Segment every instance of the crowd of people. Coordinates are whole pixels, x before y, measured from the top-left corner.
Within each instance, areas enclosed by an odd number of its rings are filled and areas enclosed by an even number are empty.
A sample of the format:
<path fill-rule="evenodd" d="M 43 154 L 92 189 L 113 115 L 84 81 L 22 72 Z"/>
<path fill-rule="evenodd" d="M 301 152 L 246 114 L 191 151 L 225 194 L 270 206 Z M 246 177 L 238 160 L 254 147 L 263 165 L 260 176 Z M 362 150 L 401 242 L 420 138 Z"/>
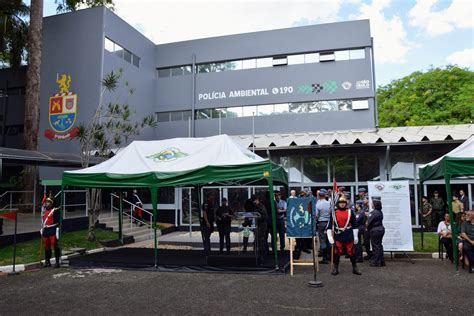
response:
<path fill-rule="evenodd" d="M 422 216 L 424 229 L 428 231 L 436 231 L 439 236 L 440 241 L 446 250 L 446 254 L 450 261 L 454 262 L 454 247 L 457 247 L 459 259 L 463 266 L 468 267 L 469 272 L 472 273 L 472 262 L 474 262 L 474 212 L 469 206 L 468 198 L 463 190 L 459 190 L 459 193 L 454 192 L 451 206 L 453 215 L 453 224 L 456 226 L 458 234 L 454 243 L 452 234 L 451 217 L 449 214 L 448 206 L 440 196 L 438 191 L 433 191 L 433 197 L 429 199 L 426 195 L 422 197 Z"/>
<path fill-rule="evenodd" d="M 333 262 L 332 275 L 339 275 L 339 263 L 341 255 L 349 258 L 352 264 L 352 272 L 357 275 L 361 274 L 356 264 L 369 260 L 372 267 L 380 267 L 385 266 L 382 241 L 385 231 L 383 224 L 382 204 L 379 197 L 372 197 L 372 205 L 369 205 L 369 199 L 365 188 L 360 188 L 355 203 L 351 203 L 342 186 L 334 195 L 331 190 L 321 189 L 316 191 L 316 207 L 315 211 L 316 225 L 316 234 L 319 238 L 319 249 L 315 250 L 321 258 L 319 263 L 326 264 Z M 260 263 L 262 263 L 266 254 L 273 252 L 277 248 L 282 254 L 286 249 L 286 220 L 287 202 L 283 199 L 280 191 L 273 191 L 274 199 L 270 199 L 270 192 L 266 192 L 261 200 L 258 195 L 254 195 L 243 204 L 244 212 L 258 214 L 255 218 L 254 235 L 254 241 Z M 238 211 L 228 206 L 227 198 L 222 198 L 221 205 L 217 206 L 215 195 L 210 192 L 202 206 L 201 229 L 205 254 L 210 256 L 211 250 L 210 239 L 216 225 L 219 236 L 219 253 L 224 254 L 224 246 L 227 253 L 231 251 L 231 243 L 230 236 L 232 220 Z M 298 259 L 302 252 L 311 253 L 312 249 L 312 240 L 307 238 L 296 238 L 296 246 L 294 250 L 294 258 Z M 243 251 L 247 251 L 252 223 L 252 218 L 246 217 L 241 224 L 243 231 Z M 300 197 L 312 197 L 313 193 L 310 189 L 306 189 L 297 194 L 296 190 L 291 190 L 288 199 Z M 272 222 L 272 202 L 274 203 L 276 231 L 279 243 L 273 244 L 277 238 L 273 235 Z M 364 247 L 367 255 L 363 256 Z"/>

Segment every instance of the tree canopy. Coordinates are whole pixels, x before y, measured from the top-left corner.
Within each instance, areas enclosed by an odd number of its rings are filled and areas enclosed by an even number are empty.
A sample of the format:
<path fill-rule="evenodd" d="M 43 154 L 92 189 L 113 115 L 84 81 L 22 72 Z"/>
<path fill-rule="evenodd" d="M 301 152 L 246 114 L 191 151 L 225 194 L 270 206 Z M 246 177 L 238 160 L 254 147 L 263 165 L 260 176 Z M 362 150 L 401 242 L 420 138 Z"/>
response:
<path fill-rule="evenodd" d="M 409 75 L 378 88 L 377 93 L 379 127 L 458 124 L 469 123 L 474 119 L 474 73 L 467 69 L 449 65 L 443 68 L 434 68 L 425 72 L 417 71 Z"/>

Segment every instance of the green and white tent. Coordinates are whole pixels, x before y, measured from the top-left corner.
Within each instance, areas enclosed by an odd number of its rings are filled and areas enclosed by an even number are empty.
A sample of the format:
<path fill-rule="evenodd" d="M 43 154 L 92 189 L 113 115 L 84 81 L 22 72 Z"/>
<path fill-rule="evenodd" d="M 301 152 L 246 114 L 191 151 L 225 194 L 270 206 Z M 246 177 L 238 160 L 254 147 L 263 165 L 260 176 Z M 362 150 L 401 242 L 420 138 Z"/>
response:
<path fill-rule="evenodd" d="M 423 186 L 423 182 L 430 180 L 440 179 L 444 179 L 445 181 L 448 202 L 452 200 L 452 194 L 450 182 L 452 178 L 474 176 L 474 136 L 472 136 L 462 144 L 450 152 L 439 158 L 419 168 L 420 185 Z M 451 223 L 453 238 L 453 244 L 454 256 L 456 263 L 456 270 L 458 267 L 458 261 L 456 239 L 458 232 L 458 228 L 455 224 L 452 209 L 452 203 L 447 203 L 451 219 Z"/>
<path fill-rule="evenodd" d="M 271 193 L 274 184 L 288 186 L 288 177 L 286 171 L 280 166 L 271 161 L 262 158 L 242 146 L 227 135 L 219 135 L 205 138 L 178 138 L 155 141 L 135 141 L 118 152 L 115 156 L 104 162 L 88 168 L 63 172 L 62 187 L 69 186 L 91 188 L 149 188 L 153 207 L 153 218 L 156 223 L 157 211 L 157 192 L 161 187 L 202 186 L 210 183 L 235 184 L 267 184 Z M 272 207 L 273 230 L 276 230 L 274 203 L 271 203 Z M 156 258 L 157 241 L 155 228 L 155 266 Z M 277 262 L 277 254 L 275 250 L 275 262 Z"/>

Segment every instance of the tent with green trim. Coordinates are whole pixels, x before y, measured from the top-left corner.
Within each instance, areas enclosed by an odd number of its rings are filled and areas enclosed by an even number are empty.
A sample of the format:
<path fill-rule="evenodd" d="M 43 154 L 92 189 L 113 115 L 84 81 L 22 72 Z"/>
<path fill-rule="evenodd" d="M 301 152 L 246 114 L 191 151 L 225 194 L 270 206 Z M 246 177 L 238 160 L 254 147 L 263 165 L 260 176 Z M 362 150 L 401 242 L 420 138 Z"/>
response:
<path fill-rule="evenodd" d="M 421 185 L 422 186 L 424 181 L 439 179 L 444 179 L 445 181 L 448 202 L 452 200 L 452 194 L 450 182 L 452 178 L 467 176 L 474 176 L 474 136 L 472 136 L 462 144 L 450 152 L 439 158 L 419 168 L 419 174 Z M 450 215 L 453 239 L 453 245 L 456 267 L 457 270 L 458 266 L 458 261 L 456 239 L 458 232 L 458 228 L 454 222 L 454 219 L 452 209 L 452 203 L 447 203 Z"/>
<path fill-rule="evenodd" d="M 157 207 L 157 189 L 164 187 L 202 186 L 210 183 L 235 184 L 243 185 L 250 184 L 267 184 L 271 193 L 274 184 L 288 186 L 288 177 L 286 171 L 280 166 L 271 161 L 260 157 L 239 144 L 227 135 L 220 135 L 204 138 L 178 138 L 155 141 L 135 141 L 121 150 L 113 157 L 106 161 L 92 167 L 63 173 L 62 186 L 69 186 L 91 188 L 150 188 L 153 209 L 155 252 L 155 267 L 157 263 L 157 240 L 156 229 Z M 272 208 L 273 231 L 276 232 L 275 204 L 271 202 Z M 278 261 L 278 255 L 275 248 L 275 265 Z"/>

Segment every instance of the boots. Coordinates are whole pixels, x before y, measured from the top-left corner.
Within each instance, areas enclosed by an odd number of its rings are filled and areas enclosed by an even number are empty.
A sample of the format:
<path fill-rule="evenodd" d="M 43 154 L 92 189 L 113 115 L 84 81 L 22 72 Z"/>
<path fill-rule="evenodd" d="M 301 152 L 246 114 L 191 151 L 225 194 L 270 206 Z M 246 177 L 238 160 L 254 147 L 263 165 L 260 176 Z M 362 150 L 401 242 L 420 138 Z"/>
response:
<path fill-rule="evenodd" d="M 51 260 L 52 251 L 50 250 L 45 250 L 45 262 L 44 267 L 51 267 L 51 265 L 50 258 Z"/>
<path fill-rule="evenodd" d="M 56 258 L 55 268 L 59 268 L 60 266 L 60 250 L 61 249 L 57 248 L 55 250 L 55 260 Z"/>
<path fill-rule="evenodd" d="M 331 273 L 333 275 L 337 275 L 339 274 L 338 269 L 340 258 L 339 256 L 335 256 L 334 259 L 334 264 L 333 269 Z"/>
<path fill-rule="evenodd" d="M 321 249 L 322 258 L 323 259 L 319 261 L 319 264 L 328 264 L 327 255 L 328 250 L 327 248 L 322 250 Z"/>
<path fill-rule="evenodd" d="M 350 259 L 350 260 L 352 264 L 352 273 L 356 275 L 361 275 L 361 273 L 358 269 L 355 256 L 351 256 Z"/>

